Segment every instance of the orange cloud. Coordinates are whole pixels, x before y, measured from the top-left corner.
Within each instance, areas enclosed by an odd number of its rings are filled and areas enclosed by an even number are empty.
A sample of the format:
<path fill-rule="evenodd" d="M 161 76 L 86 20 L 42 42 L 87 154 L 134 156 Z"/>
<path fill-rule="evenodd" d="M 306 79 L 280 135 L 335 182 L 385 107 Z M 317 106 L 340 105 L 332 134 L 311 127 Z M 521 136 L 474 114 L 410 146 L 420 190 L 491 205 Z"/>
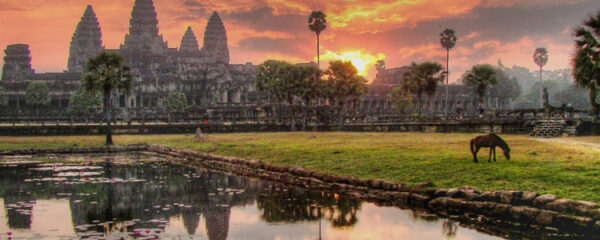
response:
<path fill-rule="evenodd" d="M 373 77 L 374 75 L 373 69 L 378 60 L 385 60 L 386 56 L 381 53 L 375 55 L 365 52 L 362 50 L 355 51 L 348 51 L 339 53 L 328 51 L 320 56 L 323 62 L 338 60 L 351 61 L 358 71 L 359 75 L 367 77 L 368 76 Z M 317 58 L 315 57 L 314 61 L 316 62 Z"/>
<path fill-rule="evenodd" d="M 447 19 L 472 19 L 473 23 L 464 25 L 465 30 L 459 34 L 459 42 L 451 52 L 451 72 L 453 80 L 475 63 L 495 63 L 500 57 L 506 65 L 517 64 L 534 68 L 531 58 L 531 50 L 538 46 L 546 46 L 552 55 L 547 68 L 564 68 L 569 66 L 572 44 L 559 43 L 551 36 L 539 37 L 518 36 L 510 39 L 496 39 L 488 37 L 495 26 L 477 29 L 472 29 L 477 23 L 478 17 L 472 12 L 481 8 L 506 8 L 513 7 L 521 9 L 579 3 L 584 0 L 533 0 L 529 1 L 503 0 L 335 0 L 326 1 L 305 0 L 154 0 L 158 14 L 160 31 L 171 47 L 177 47 L 187 26 L 192 26 L 201 45 L 207 18 L 213 10 L 220 11 L 227 30 L 232 63 L 252 62 L 258 64 L 269 58 L 277 58 L 295 62 L 307 62 L 313 60 L 316 53 L 315 35 L 305 27 L 308 14 L 312 9 L 323 10 L 328 16 L 329 27 L 321 36 L 321 52 L 330 51 L 339 55 L 360 51 L 360 55 L 369 56 L 361 61 L 369 62 L 365 75 L 373 77 L 372 60 L 377 58 L 377 53 L 386 54 L 387 67 L 395 67 L 426 60 L 445 62 L 445 51 L 440 47 L 438 34 L 443 28 L 452 26 L 443 26 Z M 104 45 L 108 48 L 118 48 L 128 31 L 130 15 L 134 0 L 26 0 L 0 0 L 0 27 L 3 33 L 0 43 L 0 48 L 18 42 L 31 44 L 34 68 L 39 72 L 65 70 L 72 34 L 87 4 L 93 5 L 102 27 Z M 262 15 L 265 23 L 245 24 L 231 14 L 248 12 L 267 7 L 273 10 Z M 293 15 L 292 23 L 300 21 L 293 29 L 288 29 L 290 21 L 279 24 L 278 28 L 263 27 L 259 24 L 268 24 L 272 17 L 279 17 Z M 253 48 L 243 44 L 254 38 L 254 43 L 264 39 L 279 43 L 272 46 L 268 44 Z M 570 29 L 562 27 L 554 34 L 561 35 L 570 35 Z M 422 29 L 421 23 L 430 23 L 427 30 Z M 391 33 L 402 28 L 402 34 Z M 242 20 L 251 23 L 253 17 Z"/>

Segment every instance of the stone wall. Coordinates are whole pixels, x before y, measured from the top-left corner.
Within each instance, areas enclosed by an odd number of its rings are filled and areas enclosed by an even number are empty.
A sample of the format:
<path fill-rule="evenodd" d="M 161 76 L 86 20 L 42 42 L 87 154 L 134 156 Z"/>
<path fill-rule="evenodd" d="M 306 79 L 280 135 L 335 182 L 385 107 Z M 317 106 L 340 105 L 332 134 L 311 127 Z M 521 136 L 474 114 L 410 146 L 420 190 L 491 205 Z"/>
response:
<path fill-rule="evenodd" d="M 427 123 L 408 123 L 386 124 L 348 124 L 343 126 L 342 130 L 354 132 L 442 132 L 489 133 L 493 129 L 495 133 L 510 134 L 528 134 L 531 130 L 533 126 L 521 121 L 514 121 L 480 122 L 474 121 L 469 122 Z M 243 124 L 172 124 L 168 125 L 164 124 L 156 125 L 151 124 L 145 125 L 122 125 L 112 126 L 112 133 L 116 135 L 157 134 L 193 134 L 198 127 L 205 133 L 228 133 L 251 132 L 284 132 L 289 131 L 290 127 L 278 124 L 273 124 L 263 123 L 259 124 L 251 123 Z M 47 125 L 45 126 L 0 126 L 0 136 L 44 136 L 67 135 L 104 135 L 104 125 L 75 125 L 71 126 L 67 125 Z M 338 131 L 341 129 L 336 125 L 317 125 L 309 126 L 308 130 L 325 132 L 330 131 Z M 301 128 L 300 123 L 298 123 L 297 129 Z"/>

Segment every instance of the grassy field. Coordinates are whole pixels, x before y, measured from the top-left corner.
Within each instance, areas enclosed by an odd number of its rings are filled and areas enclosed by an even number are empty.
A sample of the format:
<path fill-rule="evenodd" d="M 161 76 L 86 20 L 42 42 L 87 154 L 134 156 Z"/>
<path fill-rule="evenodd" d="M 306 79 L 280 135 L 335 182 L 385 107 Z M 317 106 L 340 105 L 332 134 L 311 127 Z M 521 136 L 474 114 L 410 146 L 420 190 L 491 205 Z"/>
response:
<path fill-rule="evenodd" d="M 561 197 L 600 202 L 600 147 L 589 147 L 600 143 L 597 138 L 562 138 L 557 141 L 549 140 L 543 141 L 521 135 L 507 135 L 503 136 L 512 148 L 512 160 L 507 161 L 498 149 L 498 163 L 487 163 L 487 149 L 480 151 L 480 163 L 473 163 L 468 144 L 473 134 L 411 133 L 268 133 L 222 134 L 210 135 L 206 141 L 200 143 L 191 135 L 129 136 L 115 136 L 115 143 L 120 144 L 161 144 L 173 147 L 209 152 L 222 155 L 261 159 L 274 164 L 299 166 L 325 173 L 359 177 L 365 179 L 382 179 L 398 182 L 412 184 L 430 181 L 437 187 L 459 187 L 465 185 L 473 186 L 485 190 L 520 189 L 555 194 Z M 0 149 L 43 148 L 97 146 L 103 143 L 104 138 L 100 136 L 84 136 L 80 137 L 0 137 Z"/>

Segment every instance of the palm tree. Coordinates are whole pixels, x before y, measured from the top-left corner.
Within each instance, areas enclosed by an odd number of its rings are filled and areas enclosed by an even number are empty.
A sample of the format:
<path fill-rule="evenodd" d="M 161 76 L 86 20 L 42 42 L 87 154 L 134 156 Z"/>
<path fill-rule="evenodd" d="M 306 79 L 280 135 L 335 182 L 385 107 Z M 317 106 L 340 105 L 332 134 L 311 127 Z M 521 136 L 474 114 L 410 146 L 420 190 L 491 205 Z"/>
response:
<path fill-rule="evenodd" d="M 582 26 L 576 26 L 574 33 L 575 37 L 577 37 L 576 44 L 576 53 L 572 61 L 573 63 L 573 75 L 575 79 L 575 84 L 589 90 L 589 100 L 592 107 L 592 113 L 595 121 L 597 120 L 600 109 L 600 105 L 596 100 L 598 92 L 600 89 L 600 50 L 600 44 L 599 40 L 600 36 L 600 12 L 598 12 L 596 16 L 592 16 L 585 20 Z"/>
<path fill-rule="evenodd" d="M 39 113 L 41 108 L 50 104 L 51 102 L 50 90 L 45 82 L 32 82 L 26 90 L 26 101 L 32 108 L 36 110 L 36 117 L 40 118 Z M 42 123 L 43 125 L 43 120 Z"/>
<path fill-rule="evenodd" d="M 470 87 L 474 87 L 479 98 L 479 104 L 483 104 L 485 95 L 489 87 L 495 85 L 498 81 L 496 74 L 496 69 L 492 66 L 488 64 L 484 64 L 482 65 L 475 65 L 471 70 L 467 72 L 463 80 L 465 85 Z"/>
<path fill-rule="evenodd" d="M 414 62 L 408 67 L 408 69 L 403 75 L 403 83 L 402 88 L 406 91 L 416 96 L 417 100 L 417 111 L 419 115 L 421 114 L 422 102 L 423 88 L 423 84 L 419 75 L 419 65 Z"/>
<path fill-rule="evenodd" d="M 455 35 L 455 31 L 452 29 L 445 29 L 440 35 L 440 41 L 443 48 L 446 49 L 447 53 L 447 57 L 446 76 L 446 85 L 445 106 L 445 114 L 447 117 L 448 111 L 448 96 L 449 74 L 449 51 L 455 46 L 457 41 L 457 37 Z"/>
<path fill-rule="evenodd" d="M 91 58 L 86 65 L 86 72 L 83 78 L 83 83 L 84 89 L 88 92 L 99 92 L 103 94 L 103 102 L 106 125 L 106 145 L 113 145 L 111 130 L 111 94 L 115 89 L 124 93 L 128 93 L 131 91 L 132 79 L 129 68 L 125 64 L 125 59 L 118 53 L 104 51 L 99 53 L 96 57 Z"/>
<path fill-rule="evenodd" d="M 543 89 L 542 74 L 543 66 L 545 66 L 548 61 L 548 53 L 546 49 L 544 48 L 537 48 L 534 53 L 533 58 L 534 58 L 534 62 L 540 67 L 540 105 L 542 109 L 544 107 L 543 102 Z"/>
<path fill-rule="evenodd" d="M 417 105 L 419 116 L 422 108 L 422 98 L 423 94 L 427 94 L 431 102 L 431 100 L 437 89 L 438 83 L 443 81 L 445 77 L 443 70 L 443 66 L 438 63 L 431 62 L 427 61 L 419 64 L 413 62 L 409 67 L 407 72 L 405 72 L 404 77 L 403 89 L 417 96 L 418 107 Z"/>
<path fill-rule="evenodd" d="M 316 33 L 317 39 L 317 50 L 318 66 L 320 69 L 320 33 L 326 29 L 327 25 L 326 19 L 326 15 L 321 11 L 312 11 L 310 15 L 308 20 L 309 28 L 312 31 Z"/>
<path fill-rule="evenodd" d="M 317 66 L 311 65 L 305 66 L 296 66 L 300 72 L 299 76 L 302 80 L 299 85 L 298 90 L 298 96 L 303 100 L 305 105 L 304 110 L 302 126 L 302 130 L 306 131 L 307 124 L 311 110 L 313 100 L 319 97 L 319 90 L 322 85 L 322 77 L 323 73 Z"/>
<path fill-rule="evenodd" d="M 346 103 L 350 100 L 355 100 L 367 91 L 366 79 L 358 74 L 358 71 L 354 65 L 349 61 L 336 60 L 331 62 L 329 68 L 326 72 L 329 90 L 330 97 L 333 99 L 339 115 L 339 122 L 338 126 L 341 128 L 344 122 L 344 112 Z"/>

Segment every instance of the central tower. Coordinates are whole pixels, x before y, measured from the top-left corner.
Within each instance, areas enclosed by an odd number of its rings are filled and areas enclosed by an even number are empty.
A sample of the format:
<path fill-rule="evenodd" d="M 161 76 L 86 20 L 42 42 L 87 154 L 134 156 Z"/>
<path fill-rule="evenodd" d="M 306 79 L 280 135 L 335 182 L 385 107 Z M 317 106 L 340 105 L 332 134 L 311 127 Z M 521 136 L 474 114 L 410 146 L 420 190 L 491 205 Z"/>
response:
<path fill-rule="evenodd" d="M 154 53 L 161 53 L 167 50 L 168 46 L 164 40 L 162 35 L 159 35 L 157 13 L 152 0 L 136 0 L 131 15 L 129 32 L 126 36 L 124 45 L 121 46 L 122 49 L 133 50 L 141 50 L 150 51 Z"/>
<path fill-rule="evenodd" d="M 225 28 L 223 23 L 220 17 L 216 11 L 214 11 L 207 24 L 204 36 L 204 44 L 201 50 L 201 55 L 204 60 L 205 61 L 210 64 L 218 62 L 229 64 L 230 59 L 227 41 L 227 37 Z"/>
<path fill-rule="evenodd" d="M 72 38 L 70 48 L 68 64 L 68 71 L 73 72 L 84 72 L 87 61 L 105 48 L 102 45 L 102 35 L 100 25 L 93 9 L 91 5 L 88 5 L 80 21 L 77 26 Z"/>

